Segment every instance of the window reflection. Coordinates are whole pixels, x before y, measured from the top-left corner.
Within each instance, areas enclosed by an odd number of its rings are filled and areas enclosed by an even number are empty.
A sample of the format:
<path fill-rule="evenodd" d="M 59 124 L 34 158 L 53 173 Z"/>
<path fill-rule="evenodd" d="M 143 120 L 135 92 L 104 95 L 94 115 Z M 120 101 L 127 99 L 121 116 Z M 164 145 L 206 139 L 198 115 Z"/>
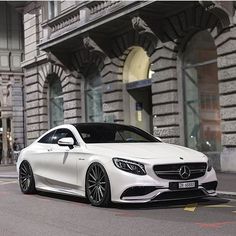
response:
<path fill-rule="evenodd" d="M 63 99 L 62 90 L 61 84 L 59 78 L 53 76 L 49 78 L 49 106 L 50 122 L 50 126 L 51 128 L 61 124 L 63 124 L 64 120 L 63 103 Z"/>
<path fill-rule="evenodd" d="M 58 14 L 58 1 L 57 1 L 51 0 L 53 1 L 48 1 L 48 19 L 51 19 L 57 16 Z"/>
<path fill-rule="evenodd" d="M 184 56 L 184 64 L 183 71 L 184 79 L 185 115 L 186 141 L 188 146 L 197 150 L 208 152 L 209 151 L 219 151 L 221 146 L 220 114 L 219 109 L 219 95 L 218 86 L 217 67 L 216 58 L 217 58 L 215 45 L 213 40 L 208 32 L 202 31 L 195 35 L 188 44 Z"/>
<path fill-rule="evenodd" d="M 102 122 L 103 120 L 102 100 L 102 83 L 100 74 L 97 70 L 93 70 L 93 71 L 89 73 L 85 80 L 86 86 L 85 90 L 86 96 L 86 113 L 87 121 L 90 122 Z"/>

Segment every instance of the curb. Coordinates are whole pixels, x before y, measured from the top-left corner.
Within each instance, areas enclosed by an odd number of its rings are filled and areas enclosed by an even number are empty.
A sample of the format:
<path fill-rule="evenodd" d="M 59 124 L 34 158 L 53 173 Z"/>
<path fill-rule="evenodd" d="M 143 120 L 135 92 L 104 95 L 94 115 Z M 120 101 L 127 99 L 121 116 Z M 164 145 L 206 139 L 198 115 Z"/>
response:
<path fill-rule="evenodd" d="M 222 191 L 217 191 L 217 196 L 218 196 L 222 198 L 227 198 L 236 199 L 236 192 L 232 192 Z"/>
<path fill-rule="evenodd" d="M 16 175 L 0 175 L 0 179 L 18 179 L 18 176 Z"/>
<path fill-rule="evenodd" d="M 7 167 L 16 166 L 16 162 L 15 164 L 0 164 L 0 167 Z"/>

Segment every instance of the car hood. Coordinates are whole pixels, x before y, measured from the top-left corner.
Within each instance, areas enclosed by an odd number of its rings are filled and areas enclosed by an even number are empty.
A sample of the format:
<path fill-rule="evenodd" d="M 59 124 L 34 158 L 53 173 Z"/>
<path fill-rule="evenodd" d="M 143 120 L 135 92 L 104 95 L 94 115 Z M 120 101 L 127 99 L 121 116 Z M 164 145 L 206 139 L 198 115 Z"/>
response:
<path fill-rule="evenodd" d="M 108 143 L 104 144 L 87 144 L 88 152 L 98 155 L 103 155 L 128 159 L 134 159 L 132 160 L 142 159 L 143 161 L 148 160 L 158 160 L 158 163 L 171 163 L 176 162 L 174 163 L 183 162 L 206 162 L 207 158 L 204 154 L 194 150 L 181 146 L 163 143 Z"/>

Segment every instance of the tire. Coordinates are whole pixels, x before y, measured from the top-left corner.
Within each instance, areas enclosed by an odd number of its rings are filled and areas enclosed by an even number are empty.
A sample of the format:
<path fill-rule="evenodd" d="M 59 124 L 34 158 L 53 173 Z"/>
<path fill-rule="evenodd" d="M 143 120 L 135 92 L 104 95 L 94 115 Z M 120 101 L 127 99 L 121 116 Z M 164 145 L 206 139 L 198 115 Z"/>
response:
<path fill-rule="evenodd" d="M 109 206 L 109 205 L 111 201 L 110 184 L 108 176 L 105 169 L 101 164 L 97 163 L 92 163 L 87 170 L 85 187 L 86 189 L 86 195 L 92 206 L 106 207 Z"/>
<path fill-rule="evenodd" d="M 20 166 L 19 169 L 19 183 L 22 193 L 27 194 L 31 194 L 36 193 L 35 182 L 32 169 L 30 165 L 27 161 L 23 161 Z"/>

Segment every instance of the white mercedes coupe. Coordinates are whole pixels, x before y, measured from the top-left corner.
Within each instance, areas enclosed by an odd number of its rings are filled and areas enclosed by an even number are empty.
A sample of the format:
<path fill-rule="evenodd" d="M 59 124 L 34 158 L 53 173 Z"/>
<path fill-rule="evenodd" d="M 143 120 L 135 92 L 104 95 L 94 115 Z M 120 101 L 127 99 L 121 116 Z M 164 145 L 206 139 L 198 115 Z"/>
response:
<path fill-rule="evenodd" d="M 21 151 L 17 164 L 17 169 L 19 177 L 19 183 L 22 193 L 27 194 L 34 193 L 38 190 L 79 196 L 88 198 L 91 204 L 95 206 L 107 206 L 110 202 L 131 203 L 141 203 L 165 200 L 196 198 L 208 197 L 216 195 L 217 180 L 215 172 L 206 155 L 202 153 L 180 146 L 163 143 L 160 139 L 153 136 L 135 127 L 118 124 L 100 123 L 83 123 L 72 125 L 61 125 L 51 129 L 27 147 Z"/>

